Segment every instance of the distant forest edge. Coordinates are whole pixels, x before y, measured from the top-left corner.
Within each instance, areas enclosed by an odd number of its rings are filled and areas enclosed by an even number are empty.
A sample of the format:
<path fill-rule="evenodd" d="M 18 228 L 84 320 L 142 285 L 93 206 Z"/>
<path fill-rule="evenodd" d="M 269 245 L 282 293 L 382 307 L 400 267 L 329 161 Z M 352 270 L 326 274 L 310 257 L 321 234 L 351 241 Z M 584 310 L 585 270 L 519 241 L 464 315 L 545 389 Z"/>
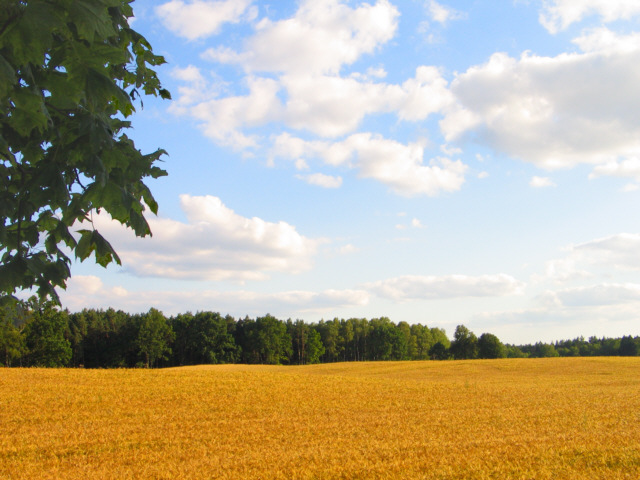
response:
<path fill-rule="evenodd" d="M 238 319 L 207 311 L 167 317 L 154 308 L 143 314 L 129 314 L 122 311 L 86 309 L 77 313 L 70 313 L 49 302 L 41 303 L 34 299 L 0 308 L 0 365 L 18 366 L 109 368 L 128 367 L 163 367 L 202 364 L 238 363 L 257 364 L 290 364 L 294 365 L 346 361 L 481 359 L 527 357 L 584 356 L 638 356 L 640 352 L 640 337 L 604 338 L 593 337 L 523 345 L 504 344 L 492 333 L 484 333 L 478 337 L 462 324 L 458 326 L 451 341 L 442 328 L 430 328 L 421 324 L 395 323 L 385 317 L 369 319 L 359 318 L 324 320 L 310 324 L 300 320 L 280 320 L 268 314 L 262 317 Z"/>

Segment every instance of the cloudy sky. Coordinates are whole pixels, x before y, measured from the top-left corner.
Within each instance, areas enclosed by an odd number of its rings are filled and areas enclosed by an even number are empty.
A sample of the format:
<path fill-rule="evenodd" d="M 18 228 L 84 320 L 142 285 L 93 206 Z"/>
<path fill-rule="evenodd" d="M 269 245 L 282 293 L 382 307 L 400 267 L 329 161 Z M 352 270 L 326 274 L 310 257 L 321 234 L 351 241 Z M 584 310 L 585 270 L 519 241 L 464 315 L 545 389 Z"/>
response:
<path fill-rule="evenodd" d="M 134 25 L 169 62 L 158 71 L 173 101 L 147 99 L 134 117 L 131 135 L 144 153 L 163 147 L 169 176 L 149 183 L 160 205 L 158 217 L 149 217 L 154 238 L 138 239 L 104 217 L 95 217 L 96 224 L 120 254 L 124 264 L 103 269 L 89 262 L 74 265 L 68 290 L 60 296 L 68 309 L 116 307 L 133 313 L 156 307 L 168 314 L 209 309 L 238 317 L 270 314 L 313 322 L 324 318 L 379 317 L 444 328 L 450 336 L 460 323 L 479 334 L 490 331 L 511 344 L 568 338 L 640 334 L 640 4 L 635 0 L 506 0 L 502 1 L 368 0 L 310 0 L 269 2 L 256 0 L 136 0 Z"/>

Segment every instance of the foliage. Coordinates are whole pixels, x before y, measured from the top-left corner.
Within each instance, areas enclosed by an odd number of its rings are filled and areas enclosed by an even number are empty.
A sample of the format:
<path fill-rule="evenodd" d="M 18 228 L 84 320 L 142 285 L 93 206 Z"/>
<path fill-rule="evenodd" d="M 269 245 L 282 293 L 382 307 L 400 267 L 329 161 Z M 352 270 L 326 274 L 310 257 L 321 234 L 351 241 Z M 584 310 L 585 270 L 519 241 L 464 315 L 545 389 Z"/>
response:
<path fill-rule="evenodd" d="M 293 322 L 289 319 L 287 322 L 287 330 L 292 340 L 292 353 L 290 358 L 290 362 L 299 364 L 299 365 L 319 363 L 322 356 L 326 351 L 319 332 L 311 326 L 300 320 Z"/>
<path fill-rule="evenodd" d="M 449 351 L 443 343 L 438 341 L 430 348 L 429 353 L 430 358 L 434 360 L 444 360 L 448 359 L 450 355 Z"/>
<path fill-rule="evenodd" d="M 488 333 L 483 333 L 478 340 L 478 357 L 484 359 L 490 359 L 505 358 L 507 353 L 505 347 L 496 335 Z"/>
<path fill-rule="evenodd" d="M 30 306 L 34 309 L 24 328 L 25 343 L 27 352 L 26 357 L 26 364 L 30 366 L 47 367 L 63 367 L 68 365 L 72 357 L 71 343 L 65 338 L 68 326 L 68 315 L 66 311 L 61 311 L 51 302 L 39 303 L 33 299 Z"/>
<path fill-rule="evenodd" d="M 157 214 L 157 204 L 143 180 L 147 177 L 157 178 L 167 173 L 153 164 L 166 152 L 160 150 L 147 154 L 141 153 L 124 131 L 131 126 L 127 119 L 135 110 L 133 100 L 144 94 L 170 98 L 169 92 L 163 89 L 152 67 L 163 64 L 165 59 L 154 54 L 148 41 L 129 26 L 128 19 L 134 15 L 129 0 L 4 0 L 0 9 L 0 217 L 0 295 L 11 296 L 18 290 L 36 289 L 40 298 L 58 299 L 54 287 L 65 287 L 70 271 L 65 245 L 82 261 L 93 253 L 101 266 L 120 260 L 108 241 L 93 228 L 91 212 L 104 210 L 114 219 L 132 229 L 137 236 L 145 236 L 151 233 L 144 215 L 145 206 Z M 77 232 L 79 240 L 70 229 L 82 222 L 85 226 Z"/>
<path fill-rule="evenodd" d="M 353 318 L 307 323 L 300 319 L 283 321 L 269 315 L 255 319 L 247 317 L 239 320 L 210 311 L 181 314 L 167 319 L 155 308 L 142 315 L 133 315 L 112 309 L 104 310 L 85 310 L 75 313 L 60 312 L 51 302 L 39 303 L 35 297 L 30 302 L 13 304 L 0 309 L 0 365 L 32 365 L 38 356 L 39 342 L 26 343 L 26 334 L 34 329 L 37 322 L 27 329 L 26 325 L 37 318 L 41 328 L 49 321 L 58 325 L 61 317 L 66 320 L 53 329 L 61 334 L 44 333 L 45 338 L 55 336 L 72 352 L 68 364 L 77 367 L 98 368 L 105 367 L 170 366 L 235 363 L 260 364 L 295 364 L 330 363 L 336 361 L 412 360 L 447 360 L 453 358 L 462 341 L 475 338 L 475 334 L 462 325 L 457 328 L 453 342 L 449 341 L 444 330 L 419 324 L 395 323 L 385 317 L 371 319 Z M 599 338 L 564 340 L 549 344 L 538 342 L 532 345 L 504 345 L 494 334 L 484 333 L 475 342 L 477 352 L 473 358 L 512 358 L 554 356 L 632 356 L 640 355 L 640 337 Z M 327 343 L 334 349 L 329 355 L 325 352 Z"/>
<path fill-rule="evenodd" d="M 478 357 L 478 340 L 475 334 L 463 325 L 458 325 L 454 334 L 454 339 L 450 347 L 450 351 L 455 359 L 473 359 Z"/>
<path fill-rule="evenodd" d="M 167 360 L 172 351 L 170 345 L 175 336 L 173 331 L 167 322 L 163 314 L 156 309 L 151 308 L 147 314 L 142 315 L 136 341 L 140 353 L 144 358 L 144 365 L 148 368 L 153 367 L 158 360 Z"/>
<path fill-rule="evenodd" d="M 620 341 L 619 352 L 620 356 L 637 356 L 639 351 L 640 351 L 639 342 L 635 339 L 630 336 L 623 336 Z"/>
<path fill-rule="evenodd" d="M 199 312 L 194 315 L 190 313 L 179 315 L 169 321 L 176 337 L 173 346 L 175 363 L 182 365 L 228 363 L 235 363 L 238 359 L 238 349 L 233 334 L 235 323 L 233 319 L 228 316 L 224 318 L 218 313 L 210 312 Z"/>
<path fill-rule="evenodd" d="M 0 363 L 4 363 L 5 366 L 10 367 L 15 360 L 21 359 L 26 352 L 26 345 L 24 336 L 21 330 L 14 324 L 12 312 L 6 305 L 5 307 L 0 307 Z"/>

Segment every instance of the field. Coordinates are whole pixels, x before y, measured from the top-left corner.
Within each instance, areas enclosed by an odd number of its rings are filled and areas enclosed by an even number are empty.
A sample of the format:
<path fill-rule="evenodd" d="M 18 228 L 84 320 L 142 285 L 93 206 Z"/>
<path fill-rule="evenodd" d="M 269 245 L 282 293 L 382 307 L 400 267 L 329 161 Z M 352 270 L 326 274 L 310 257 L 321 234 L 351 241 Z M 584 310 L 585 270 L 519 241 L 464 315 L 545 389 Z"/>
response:
<path fill-rule="evenodd" d="M 640 479 L 640 358 L 559 358 L 477 361 L 356 363 L 290 367 L 230 365 L 143 370 L 0 369 L 0 478 L 5 479 L 143 479 L 213 478 L 306 479 L 397 478 L 454 479 Z"/>

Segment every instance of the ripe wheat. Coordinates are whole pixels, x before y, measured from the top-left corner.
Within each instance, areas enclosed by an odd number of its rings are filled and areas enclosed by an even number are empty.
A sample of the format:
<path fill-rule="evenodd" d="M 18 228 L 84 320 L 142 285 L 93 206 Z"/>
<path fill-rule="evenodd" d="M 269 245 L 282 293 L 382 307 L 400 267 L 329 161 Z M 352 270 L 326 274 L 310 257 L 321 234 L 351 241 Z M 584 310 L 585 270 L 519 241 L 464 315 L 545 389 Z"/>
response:
<path fill-rule="evenodd" d="M 447 479 L 640 479 L 640 358 L 561 358 L 450 362 L 400 362 L 335 364 L 298 367 L 249 366 L 238 365 L 191 367 L 163 370 L 88 370 L 0 369 L 0 478 L 12 479 L 175 479 L 179 478 L 342 479 L 368 478 Z"/>

